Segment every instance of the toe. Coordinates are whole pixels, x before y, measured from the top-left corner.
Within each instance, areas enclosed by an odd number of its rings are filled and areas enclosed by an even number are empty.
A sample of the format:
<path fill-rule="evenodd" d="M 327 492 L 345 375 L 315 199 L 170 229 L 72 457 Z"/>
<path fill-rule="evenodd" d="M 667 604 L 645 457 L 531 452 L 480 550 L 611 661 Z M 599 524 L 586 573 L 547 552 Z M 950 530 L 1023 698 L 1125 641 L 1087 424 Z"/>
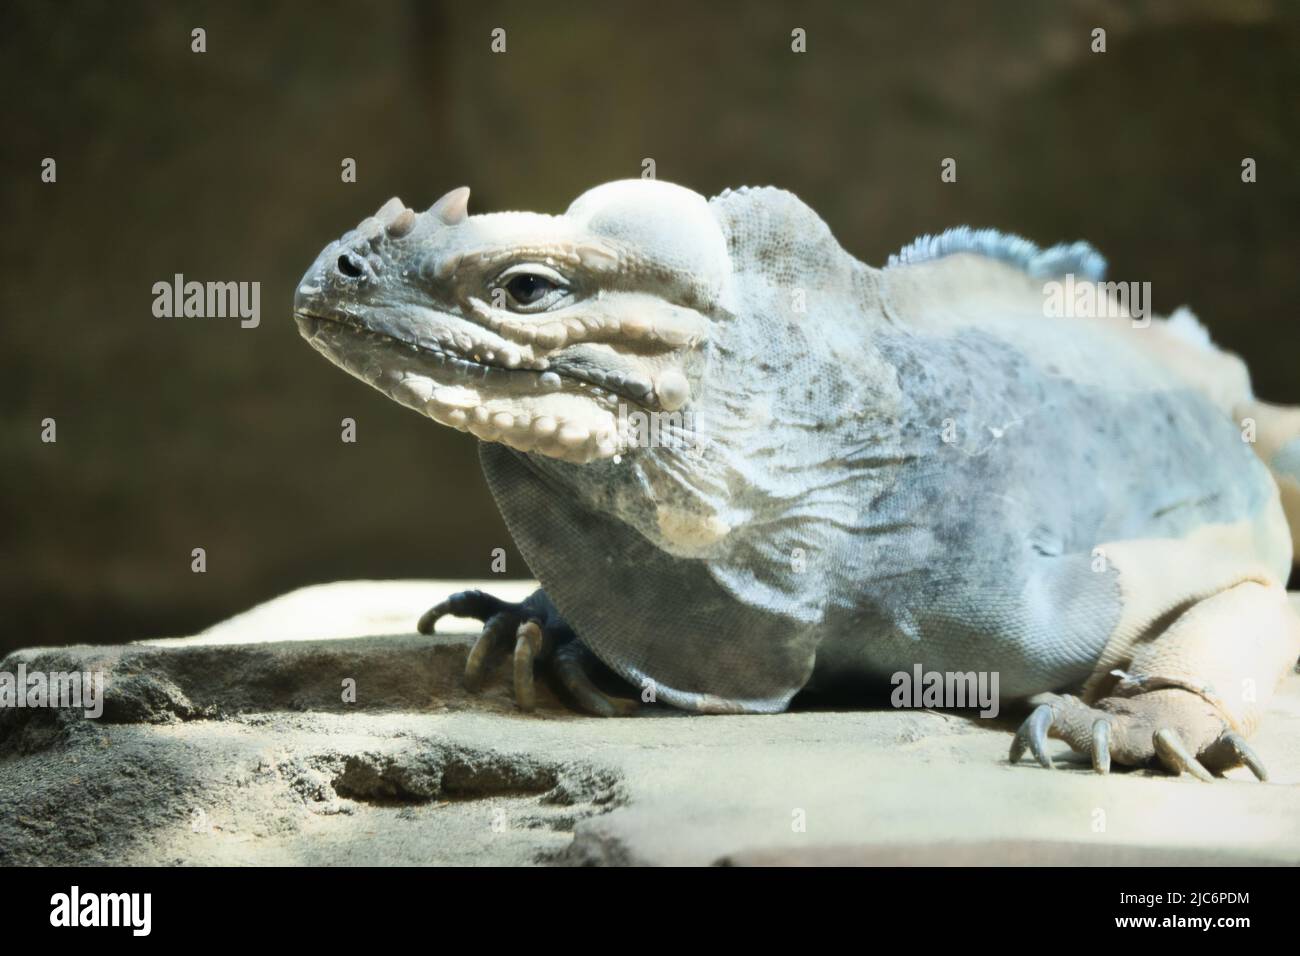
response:
<path fill-rule="evenodd" d="M 543 633 L 537 621 L 529 620 L 517 627 L 513 661 L 515 694 L 519 708 L 526 712 L 534 710 L 536 706 L 536 694 L 534 670 L 536 658 L 541 650 L 543 641 Z"/>
<path fill-rule="evenodd" d="M 1046 749 L 1046 736 L 1051 727 L 1054 715 L 1052 707 L 1048 704 L 1040 704 L 1018 730 L 1012 742 L 1009 755 L 1010 763 L 1016 763 L 1024 753 L 1026 748 L 1030 749 L 1041 766 L 1047 769 L 1053 769 L 1053 763 Z"/>
<path fill-rule="evenodd" d="M 1262 782 L 1268 782 L 1268 773 L 1260 757 L 1249 745 L 1241 734 L 1227 729 L 1217 740 L 1203 751 L 1200 756 L 1202 763 L 1215 772 L 1221 772 L 1243 764 Z"/>
<path fill-rule="evenodd" d="M 1178 774 L 1188 773 L 1205 782 L 1213 782 L 1214 777 L 1196 758 L 1189 750 L 1177 732 L 1170 728 L 1163 728 L 1153 734 L 1153 745 L 1160 762 L 1168 769 Z"/>
<path fill-rule="evenodd" d="M 601 717 L 634 716 L 641 710 L 638 701 L 612 696 L 599 689 L 592 680 L 583 664 L 584 649 L 576 641 L 557 650 L 553 659 L 554 673 L 575 704 L 592 715 Z"/>
<path fill-rule="evenodd" d="M 432 634 L 438 618 L 448 615 L 472 618 L 485 622 L 497 614 L 509 609 L 519 610 L 519 605 L 513 605 L 484 592 L 476 590 L 455 592 L 424 613 L 417 622 L 417 629 L 420 633 Z"/>
<path fill-rule="evenodd" d="M 436 622 L 442 617 L 450 613 L 450 606 L 449 601 L 444 600 L 426 611 L 418 620 L 417 629 L 419 633 L 429 635 L 434 633 Z"/>
<path fill-rule="evenodd" d="M 1092 763 L 1094 771 L 1100 774 L 1109 774 L 1111 765 L 1110 744 L 1110 722 L 1103 718 L 1099 718 L 1092 724 L 1091 739 L 1091 751 Z"/>
<path fill-rule="evenodd" d="M 508 639 L 515 626 L 515 619 L 507 613 L 497 613 L 488 619 L 467 658 L 464 679 L 465 686 L 472 691 L 478 691 L 494 663 L 504 655 L 508 646 Z"/>

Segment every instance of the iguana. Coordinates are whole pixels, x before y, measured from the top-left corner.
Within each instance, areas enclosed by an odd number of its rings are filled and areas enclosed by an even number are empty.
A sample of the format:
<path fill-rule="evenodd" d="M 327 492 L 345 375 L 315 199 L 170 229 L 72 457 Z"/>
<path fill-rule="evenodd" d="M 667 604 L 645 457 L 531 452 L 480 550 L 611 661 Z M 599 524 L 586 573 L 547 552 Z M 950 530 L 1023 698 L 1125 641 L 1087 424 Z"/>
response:
<path fill-rule="evenodd" d="M 1300 410 L 1256 402 L 1242 361 L 1217 349 L 1189 311 L 1154 320 L 1126 312 L 1098 254 L 1083 242 L 1043 250 L 1019 237 L 962 228 L 919 239 L 878 269 L 849 256 L 816 213 L 789 192 L 771 188 L 730 189 L 711 199 L 669 183 L 634 179 L 594 187 L 557 216 L 520 212 L 468 215 L 468 188 L 453 190 L 420 215 L 394 199 L 319 253 L 294 295 L 299 330 L 327 359 L 411 409 L 479 438 L 482 469 L 512 536 L 543 588 L 522 604 L 464 591 L 436 604 L 417 624 L 427 634 L 445 613 L 485 622 L 465 669 L 471 688 L 512 648 L 517 702 L 532 706 L 534 667 L 544 661 L 578 707 L 600 715 L 630 714 L 640 702 L 605 693 L 590 676 L 597 660 L 655 700 L 698 713 L 779 713 L 803 688 L 870 686 L 899 671 L 998 672 L 1002 699 L 1036 705 L 1012 741 L 1012 762 L 1029 750 L 1048 768 L 1047 735 L 1090 757 L 1094 768 L 1155 763 L 1205 779 L 1244 762 L 1263 780 L 1264 767 L 1246 742 L 1278 681 L 1300 654 L 1300 625 L 1285 592 L 1294 534 L 1300 506 Z M 1051 315 L 1045 285 L 1061 277 L 1091 287 L 1102 317 Z"/>

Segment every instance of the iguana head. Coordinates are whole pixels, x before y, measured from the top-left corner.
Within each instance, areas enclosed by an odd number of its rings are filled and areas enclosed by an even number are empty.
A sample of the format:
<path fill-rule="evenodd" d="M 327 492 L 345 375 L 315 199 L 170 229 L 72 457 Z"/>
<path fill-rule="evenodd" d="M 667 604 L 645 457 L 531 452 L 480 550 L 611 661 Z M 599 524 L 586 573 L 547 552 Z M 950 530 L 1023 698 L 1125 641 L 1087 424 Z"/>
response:
<path fill-rule="evenodd" d="M 321 252 L 295 291 L 294 313 L 302 336 L 334 363 L 409 407 L 441 423 L 520 450 L 580 464 L 617 455 L 628 447 L 627 412 L 676 412 L 688 408 L 699 384 L 702 347 L 709 337 L 711 311 L 717 306 L 731 272 L 726 241 L 705 199 L 691 190 L 648 179 L 612 182 L 586 192 L 560 216 L 520 212 L 468 215 L 469 188 L 454 189 L 421 214 L 393 199 Z"/>

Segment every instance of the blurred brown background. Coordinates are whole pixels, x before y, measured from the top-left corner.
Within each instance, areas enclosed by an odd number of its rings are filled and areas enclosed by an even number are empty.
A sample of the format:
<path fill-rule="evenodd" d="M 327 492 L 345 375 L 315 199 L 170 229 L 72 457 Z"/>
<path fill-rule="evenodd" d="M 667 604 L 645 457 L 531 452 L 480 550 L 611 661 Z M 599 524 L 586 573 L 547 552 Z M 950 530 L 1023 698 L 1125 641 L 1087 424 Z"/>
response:
<path fill-rule="evenodd" d="M 875 264 L 919 233 L 966 222 L 1017 231 L 1044 243 L 1087 237 L 1110 258 L 1112 278 L 1151 281 L 1158 311 L 1190 303 L 1221 342 L 1249 359 L 1262 398 L 1300 403 L 1300 182 L 1297 178 L 1300 4 L 1275 2 L 954 2 L 782 6 L 693 4 L 305 3 L 5 3 L 0 65 L 5 95 L 0 362 L 0 646 L 111 641 L 189 632 L 300 584 L 353 577 L 487 576 L 491 549 L 510 543 L 478 474 L 473 440 L 409 413 L 328 365 L 298 338 L 289 314 L 293 286 L 320 247 L 396 194 L 419 209 L 462 182 L 473 186 L 472 212 L 516 208 L 558 212 L 590 185 L 639 174 L 642 158 L 655 158 L 658 176 L 711 194 L 726 186 L 773 184 L 791 189 L 820 211 L 849 250 Z M 236 320 L 154 319 L 152 284 L 180 272 L 189 279 L 261 281 L 262 326 L 241 331 Z M 339 442 L 340 418 L 358 420 L 358 443 Z M 191 548 L 207 548 L 208 573 L 190 573 Z M 58 184 L 41 184 L 40 161 L 58 160 Z M 958 183 L 940 183 L 942 158 L 958 160 Z M 42 418 L 57 419 L 58 444 L 40 442 Z M 342 158 L 358 160 L 358 183 L 340 182 Z M 1240 182 L 1244 156 L 1258 160 L 1258 183 Z M 1107 29 L 1107 53 L 1089 52 L 1093 27 Z M 492 28 L 507 29 L 507 53 L 490 53 Z M 807 30 L 807 54 L 790 52 L 792 28 Z M 207 30 L 207 53 L 190 52 L 192 28 Z M 528 573 L 510 548 L 510 575 Z"/>

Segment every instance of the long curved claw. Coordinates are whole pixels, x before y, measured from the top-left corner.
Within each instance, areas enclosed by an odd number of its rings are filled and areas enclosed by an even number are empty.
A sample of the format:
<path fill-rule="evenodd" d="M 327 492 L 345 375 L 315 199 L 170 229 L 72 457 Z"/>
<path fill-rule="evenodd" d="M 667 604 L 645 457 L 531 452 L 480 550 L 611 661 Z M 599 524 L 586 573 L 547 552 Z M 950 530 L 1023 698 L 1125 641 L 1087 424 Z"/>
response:
<path fill-rule="evenodd" d="M 530 620 L 518 626 L 513 660 L 514 670 L 514 686 L 517 703 L 521 711 L 530 712 L 536 708 L 536 691 L 534 679 L 534 667 L 535 661 L 542 648 L 543 638 L 542 630 L 536 621 Z"/>
<path fill-rule="evenodd" d="M 1245 738 L 1234 730 L 1226 730 L 1216 743 L 1224 747 L 1229 747 L 1239 760 L 1251 768 L 1251 772 L 1262 783 L 1268 783 L 1269 777 L 1269 771 L 1265 770 L 1264 762 L 1251 746 L 1245 742 Z"/>
<path fill-rule="evenodd" d="M 1040 704 L 1018 730 L 1012 742 L 1009 754 L 1009 761 L 1016 764 L 1027 748 L 1031 750 L 1041 766 L 1047 769 L 1053 769 L 1053 763 L 1046 749 L 1046 736 L 1052 725 L 1054 714 L 1052 707 L 1048 704 Z"/>
<path fill-rule="evenodd" d="M 542 591 L 536 591 L 522 602 L 508 602 L 479 590 L 467 590 L 450 595 L 423 614 L 416 625 L 421 633 L 432 634 L 439 619 L 447 615 L 476 619 L 484 623 L 465 660 L 464 683 L 467 690 L 477 693 L 500 659 L 508 655 L 512 656 L 514 694 L 520 711 L 532 711 L 537 707 L 536 670 L 539 666 L 554 670 L 567 689 L 572 703 L 596 716 L 635 716 L 641 709 L 639 701 L 609 695 L 594 684 L 583 666 L 584 656 L 595 657 L 580 642 Z"/>
<path fill-rule="evenodd" d="M 504 652 L 509 633 L 513 620 L 510 615 L 498 612 L 489 618 L 467 657 L 464 676 L 464 684 L 470 691 L 475 692 L 481 687 L 494 659 Z"/>
<path fill-rule="evenodd" d="M 437 621 L 442 617 L 450 614 L 456 616 L 473 618 L 485 622 L 505 609 L 518 607 L 479 590 L 471 590 L 454 593 L 424 613 L 417 623 L 417 630 L 424 634 L 432 634 Z"/>
<path fill-rule="evenodd" d="M 633 716 L 639 712 L 640 707 L 637 701 L 608 695 L 596 686 L 583 666 L 580 645 L 570 644 L 557 651 L 553 659 L 554 673 L 575 703 L 593 715 L 604 717 Z"/>
<path fill-rule="evenodd" d="M 1110 739 L 1110 722 L 1103 718 L 1099 718 L 1092 726 L 1091 749 L 1093 768 L 1096 773 L 1103 774 L 1109 774 L 1111 762 L 1109 745 Z"/>
<path fill-rule="evenodd" d="M 1167 769 L 1179 774 L 1186 772 L 1205 782 L 1213 782 L 1214 777 L 1190 752 L 1175 730 L 1164 727 L 1153 735 L 1153 744 L 1156 754 Z"/>
<path fill-rule="evenodd" d="M 422 634 L 429 635 L 434 633 L 436 622 L 442 617 L 450 613 L 450 600 L 443 600 L 425 612 L 419 619 L 417 623 L 417 631 Z"/>

